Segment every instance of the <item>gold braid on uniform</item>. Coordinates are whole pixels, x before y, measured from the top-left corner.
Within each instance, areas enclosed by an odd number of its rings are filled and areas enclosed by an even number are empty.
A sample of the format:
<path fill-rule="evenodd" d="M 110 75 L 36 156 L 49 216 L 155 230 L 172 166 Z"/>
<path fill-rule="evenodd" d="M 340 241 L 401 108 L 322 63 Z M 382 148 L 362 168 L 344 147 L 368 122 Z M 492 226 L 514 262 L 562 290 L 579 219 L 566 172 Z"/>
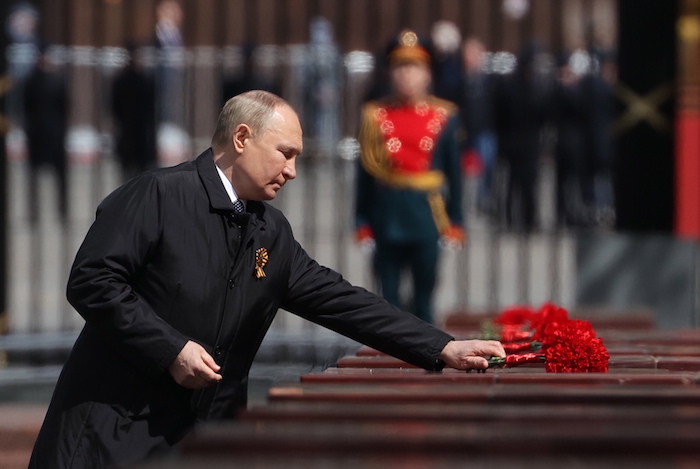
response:
<path fill-rule="evenodd" d="M 439 233 L 443 233 L 451 226 L 451 222 L 447 214 L 443 197 L 439 190 L 436 190 L 428 192 L 428 201 L 432 212 L 433 218 Z"/>
<path fill-rule="evenodd" d="M 363 112 L 358 138 L 361 145 L 361 151 L 360 160 L 363 167 L 370 175 L 391 187 L 401 189 L 410 189 L 426 192 L 430 208 L 438 231 L 442 233 L 451 225 L 440 189 L 444 182 L 444 172 L 437 170 L 431 170 L 416 174 L 401 174 L 392 170 L 385 148 L 385 144 L 377 124 L 378 114 L 381 110 L 376 103 L 372 102 L 365 105 Z M 447 114 L 452 110 L 452 106 L 444 106 Z M 434 101 L 442 105 L 443 101 L 438 99 Z"/>

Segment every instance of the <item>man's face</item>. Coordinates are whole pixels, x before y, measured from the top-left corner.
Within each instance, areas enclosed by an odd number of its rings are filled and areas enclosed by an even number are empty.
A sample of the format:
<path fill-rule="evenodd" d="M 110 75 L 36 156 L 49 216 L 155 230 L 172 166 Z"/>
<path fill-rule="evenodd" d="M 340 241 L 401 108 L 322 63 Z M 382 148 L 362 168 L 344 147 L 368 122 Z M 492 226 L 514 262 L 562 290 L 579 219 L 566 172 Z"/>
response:
<path fill-rule="evenodd" d="M 415 62 L 408 62 L 392 66 L 391 71 L 391 79 L 394 90 L 399 99 L 410 100 L 423 98 L 428 92 L 431 79 L 431 73 L 427 64 Z"/>
<path fill-rule="evenodd" d="M 175 1 L 169 0 L 164 0 L 158 5 L 157 10 L 157 15 L 159 20 L 164 22 L 169 23 L 178 28 L 181 26 L 182 22 L 183 13 L 181 8 L 179 4 Z"/>
<path fill-rule="evenodd" d="M 234 146 L 238 156 L 235 158 L 232 183 L 239 197 L 246 200 L 269 200 L 274 199 L 278 191 L 287 181 L 296 177 L 295 158 L 301 153 L 303 145 L 301 125 L 295 112 L 287 106 L 280 106 L 275 111 L 266 132 L 251 135 L 249 127 L 243 125 L 239 126 L 234 135 Z"/>
<path fill-rule="evenodd" d="M 481 69 L 484 57 L 485 50 L 482 44 L 473 40 L 468 40 L 465 44 L 463 50 L 463 61 L 467 70 L 476 72 Z"/>

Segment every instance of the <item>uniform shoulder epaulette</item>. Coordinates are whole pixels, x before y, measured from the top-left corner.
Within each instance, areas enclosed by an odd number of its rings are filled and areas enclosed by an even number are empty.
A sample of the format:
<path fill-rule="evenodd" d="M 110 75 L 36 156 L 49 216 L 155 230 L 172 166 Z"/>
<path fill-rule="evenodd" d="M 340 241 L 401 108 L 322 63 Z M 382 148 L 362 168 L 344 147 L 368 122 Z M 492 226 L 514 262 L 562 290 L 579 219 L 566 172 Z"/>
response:
<path fill-rule="evenodd" d="M 362 107 L 362 115 L 366 118 L 373 120 L 378 119 L 380 115 L 382 110 L 384 110 L 389 106 L 389 102 L 384 100 L 372 100 L 364 103 Z"/>
<path fill-rule="evenodd" d="M 428 103 L 434 108 L 441 109 L 443 110 L 445 114 L 450 115 L 456 113 L 458 108 L 456 104 L 450 101 L 436 97 L 431 95 L 428 99 Z"/>

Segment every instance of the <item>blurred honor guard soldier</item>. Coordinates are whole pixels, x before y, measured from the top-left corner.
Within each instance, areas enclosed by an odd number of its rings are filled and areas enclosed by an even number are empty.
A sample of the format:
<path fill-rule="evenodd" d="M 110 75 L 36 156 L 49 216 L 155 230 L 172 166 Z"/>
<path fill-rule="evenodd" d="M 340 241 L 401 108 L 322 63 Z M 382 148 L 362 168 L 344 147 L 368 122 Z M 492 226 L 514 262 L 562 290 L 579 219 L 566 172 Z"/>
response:
<path fill-rule="evenodd" d="M 413 313 L 429 322 L 433 322 L 432 301 L 436 280 L 440 237 L 452 244 L 461 247 L 464 241 L 462 222 L 460 155 L 457 133 L 458 121 L 455 105 L 428 94 L 431 78 L 431 54 L 429 45 L 413 32 L 406 30 L 389 47 L 387 56 L 392 92 L 389 97 L 366 103 L 363 109 L 359 134 L 361 153 L 357 184 L 356 217 L 356 237 L 360 243 L 376 243 L 374 266 L 384 296 L 390 303 L 400 306 L 399 289 L 402 269 L 408 266 L 413 278 Z"/>
<path fill-rule="evenodd" d="M 141 173 L 110 194 L 98 207 L 97 216 L 77 254 L 68 283 L 67 297 L 86 322 L 62 371 L 32 455 L 30 469 L 123 467 L 166 452 L 200 421 L 233 419 L 237 408 L 246 405 L 248 373 L 261 342 L 277 311 L 281 308 L 423 368 L 439 371 L 444 365 L 462 369 L 488 367 L 484 356 L 506 356 L 500 342 L 475 340 L 460 341 L 361 288 L 350 285 L 341 275 L 314 262 L 294 238 L 288 219 L 269 203 L 285 184 L 296 177 L 296 160 L 303 148 L 302 130 L 296 112 L 280 97 L 264 91 L 251 91 L 228 100 L 220 114 L 211 146 L 193 161 Z"/>

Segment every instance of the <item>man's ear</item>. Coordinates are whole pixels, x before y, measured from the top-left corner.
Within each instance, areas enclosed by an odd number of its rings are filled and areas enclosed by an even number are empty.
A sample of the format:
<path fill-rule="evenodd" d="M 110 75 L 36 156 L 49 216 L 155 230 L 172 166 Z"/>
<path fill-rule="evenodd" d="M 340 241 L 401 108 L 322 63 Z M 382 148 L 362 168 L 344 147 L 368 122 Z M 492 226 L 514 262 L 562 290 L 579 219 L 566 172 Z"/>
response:
<path fill-rule="evenodd" d="M 238 154 L 242 153 L 248 139 L 252 137 L 251 130 L 249 126 L 245 124 L 239 124 L 235 129 L 232 135 L 234 149 Z"/>

